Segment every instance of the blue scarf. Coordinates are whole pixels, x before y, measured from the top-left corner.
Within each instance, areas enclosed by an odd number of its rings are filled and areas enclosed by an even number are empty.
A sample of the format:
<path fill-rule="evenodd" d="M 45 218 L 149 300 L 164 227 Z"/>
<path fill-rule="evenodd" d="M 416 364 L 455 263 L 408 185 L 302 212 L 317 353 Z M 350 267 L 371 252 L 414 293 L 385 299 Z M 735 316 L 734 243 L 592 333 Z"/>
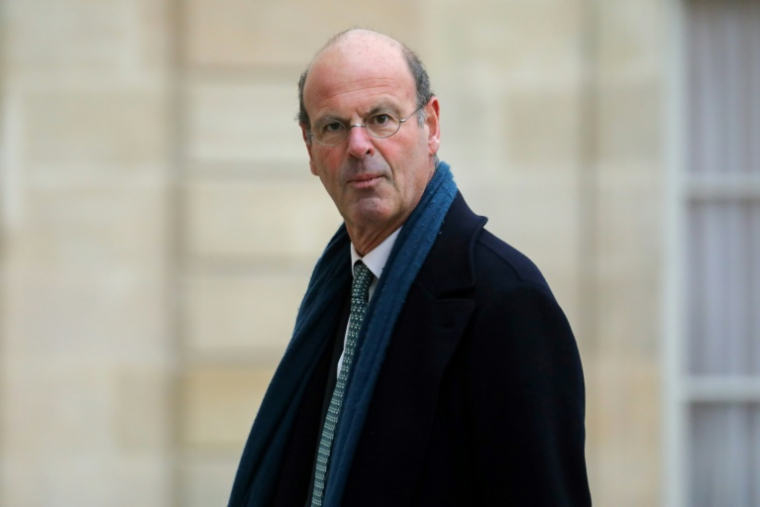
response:
<path fill-rule="evenodd" d="M 281 467 L 288 438 L 306 386 L 321 355 L 334 335 L 333 328 L 342 308 L 334 302 L 342 299 L 351 276 L 349 238 L 343 224 L 329 243 L 316 265 L 297 317 L 293 335 L 266 393 L 243 452 L 228 505 L 232 507 L 265 507 L 270 503 Z M 346 481 L 376 383 L 395 324 L 408 292 L 437 236 L 446 214 L 457 193 L 457 188 L 447 164 L 440 162 L 419 203 L 406 222 L 395 243 L 369 305 L 359 337 L 360 348 L 354 364 L 332 449 L 323 506 L 336 507 L 340 505 Z"/>

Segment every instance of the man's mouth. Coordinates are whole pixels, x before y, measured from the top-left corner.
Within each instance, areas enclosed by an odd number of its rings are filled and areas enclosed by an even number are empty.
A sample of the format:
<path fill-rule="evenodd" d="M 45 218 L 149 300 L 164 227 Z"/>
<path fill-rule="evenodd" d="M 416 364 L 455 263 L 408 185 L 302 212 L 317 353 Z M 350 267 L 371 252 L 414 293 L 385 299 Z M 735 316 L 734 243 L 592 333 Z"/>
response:
<path fill-rule="evenodd" d="M 371 187 L 380 181 L 382 175 L 366 174 L 357 176 L 349 180 L 349 185 L 355 188 L 367 188 Z"/>

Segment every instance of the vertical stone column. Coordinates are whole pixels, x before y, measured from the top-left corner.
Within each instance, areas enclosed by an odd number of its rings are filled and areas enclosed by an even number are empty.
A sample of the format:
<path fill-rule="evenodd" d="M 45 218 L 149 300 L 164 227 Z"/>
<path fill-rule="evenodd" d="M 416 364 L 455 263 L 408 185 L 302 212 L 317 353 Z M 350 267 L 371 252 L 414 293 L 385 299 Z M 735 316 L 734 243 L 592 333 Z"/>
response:
<path fill-rule="evenodd" d="M 166 298 L 168 151 L 166 5 L 157 0 L 50 1 L 5 0 L 3 7 L 4 42 L 2 159 L 3 253 L 0 404 L 1 426 L 0 504 L 29 507 L 59 505 L 93 506 L 165 506 L 171 503 L 170 447 L 167 375 L 171 359 Z"/>
<path fill-rule="evenodd" d="M 594 207 L 591 275 L 593 307 L 592 335 L 593 343 L 589 356 L 594 365 L 594 376 L 588 379 L 589 404 L 589 452 L 591 456 L 595 503 L 625 506 L 657 505 L 660 499 L 661 479 L 661 429 L 660 322 L 663 303 L 660 296 L 662 247 L 664 168 L 662 141 L 665 126 L 663 113 L 665 21 L 663 2 L 652 0 L 638 2 L 586 0 L 587 10 L 592 13 L 595 44 L 590 69 L 593 73 L 595 125 L 593 163 Z"/>

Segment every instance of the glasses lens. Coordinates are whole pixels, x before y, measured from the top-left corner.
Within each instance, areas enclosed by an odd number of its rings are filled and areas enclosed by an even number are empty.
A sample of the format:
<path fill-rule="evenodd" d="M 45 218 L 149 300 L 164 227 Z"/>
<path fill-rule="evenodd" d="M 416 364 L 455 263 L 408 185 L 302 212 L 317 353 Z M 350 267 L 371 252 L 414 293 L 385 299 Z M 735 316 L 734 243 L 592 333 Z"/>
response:
<path fill-rule="evenodd" d="M 366 123 L 366 127 L 369 133 L 375 137 L 380 138 L 386 138 L 396 133 L 400 126 L 400 120 L 388 113 L 382 113 L 373 116 L 368 119 Z"/>
<path fill-rule="evenodd" d="M 339 122 L 333 122 L 318 127 L 313 131 L 314 138 L 320 143 L 324 145 L 331 146 L 341 143 L 346 137 L 347 133 L 347 129 L 345 125 Z"/>

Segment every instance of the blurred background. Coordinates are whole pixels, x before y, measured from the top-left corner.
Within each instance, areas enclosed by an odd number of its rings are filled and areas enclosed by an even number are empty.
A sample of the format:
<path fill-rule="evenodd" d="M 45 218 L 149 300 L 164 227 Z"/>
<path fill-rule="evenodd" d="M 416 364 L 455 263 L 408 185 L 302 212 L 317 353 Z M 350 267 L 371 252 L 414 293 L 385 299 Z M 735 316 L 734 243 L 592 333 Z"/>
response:
<path fill-rule="evenodd" d="M 310 270 L 341 219 L 317 179 L 311 176 L 297 123 L 296 81 L 313 54 L 333 33 L 357 25 L 386 32 L 413 47 L 426 63 L 442 108 L 442 159 L 450 163 L 460 187 L 474 211 L 490 217 L 489 229 L 537 261 L 575 329 L 584 363 L 587 388 L 587 458 L 595 506 L 760 507 L 760 0 L 387 0 L 383 2 L 239 0 L 0 0 L 0 505 L 6 507 L 225 506 L 245 438 L 269 379 L 287 342 Z"/>

